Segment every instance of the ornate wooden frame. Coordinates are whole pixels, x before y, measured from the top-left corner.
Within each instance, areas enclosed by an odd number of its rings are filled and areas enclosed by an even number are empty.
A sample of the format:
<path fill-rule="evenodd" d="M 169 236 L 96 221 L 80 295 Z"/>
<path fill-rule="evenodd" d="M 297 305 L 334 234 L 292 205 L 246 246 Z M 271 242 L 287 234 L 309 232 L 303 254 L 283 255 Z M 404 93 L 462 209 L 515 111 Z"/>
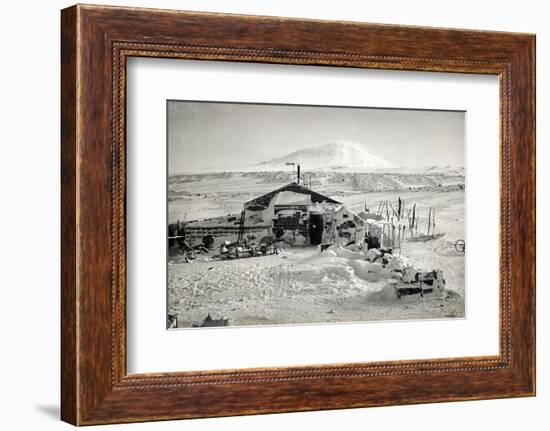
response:
<path fill-rule="evenodd" d="M 76 425 L 375 406 L 535 395 L 535 35 L 398 26 L 110 7 L 77 5 L 62 11 L 61 41 L 62 53 L 62 151 L 62 376 L 61 419 Z M 501 210 L 500 355 L 493 357 L 469 357 L 428 360 L 259 369 L 126 375 L 125 358 L 125 67 L 128 56 L 136 56 L 389 69 L 493 74 L 500 76 L 501 158 Z"/>

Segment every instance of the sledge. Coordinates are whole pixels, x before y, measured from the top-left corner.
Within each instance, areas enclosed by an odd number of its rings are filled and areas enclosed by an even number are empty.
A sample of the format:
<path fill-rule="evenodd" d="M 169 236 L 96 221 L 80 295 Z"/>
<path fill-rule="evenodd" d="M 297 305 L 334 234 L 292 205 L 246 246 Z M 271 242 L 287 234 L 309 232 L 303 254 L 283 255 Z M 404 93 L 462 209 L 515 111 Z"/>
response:
<path fill-rule="evenodd" d="M 272 254 L 278 254 L 278 248 L 271 244 L 269 244 L 261 241 L 259 245 L 245 241 L 232 242 L 226 241 L 220 245 L 220 250 L 219 257 L 223 259 L 237 259 L 258 256 L 266 256 Z"/>
<path fill-rule="evenodd" d="M 422 297 L 427 294 L 433 294 L 434 292 L 439 294 L 443 292 L 446 284 L 442 270 L 433 270 L 429 272 L 422 272 L 406 273 L 401 281 L 397 281 L 394 285 L 395 292 L 398 300 L 405 296 L 418 294 Z"/>
<path fill-rule="evenodd" d="M 430 208 L 429 211 L 428 219 L 427 234 L 422 234 L 420 235 L 416 234 L 418 227 L 418 217 L 415 221 L 415 211 L 413 211 L 413 217 L 411 227 L 411 235 L 413 234 L 412 227 L 413 225 L 415 229 L 415 234 L 408 239 L 409 242 L 425 242 L 438 239 L 444 236 L 446 234 L 441 232 L 435 233 L 436 222 L 435 221 L 435 209 Z"/>
<path fill-rule="evenodd" d="M 426 242 L 432 240 L 438 239 L 444 236 L 446 234 L 444 233 L 436 233 L 438 234 L 424 235 L 419 235 L 408 239 L 409 242 Z"/>

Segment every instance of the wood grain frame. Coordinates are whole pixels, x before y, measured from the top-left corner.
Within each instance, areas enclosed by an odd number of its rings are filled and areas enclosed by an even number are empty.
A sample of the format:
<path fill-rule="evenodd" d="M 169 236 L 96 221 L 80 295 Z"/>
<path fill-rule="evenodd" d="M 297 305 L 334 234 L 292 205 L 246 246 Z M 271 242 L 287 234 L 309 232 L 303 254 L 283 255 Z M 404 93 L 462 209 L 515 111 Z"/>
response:
<path fill-rule="evenodd" d="M 535 35 L 337 22 L 79 5 L 62 10 L 61 41 L 61 140 L 62 239 L 61 410 L 62 420 L 79 425 L 360 407 L 535 395 Z M 125 131 L 126 59 L 131 56 L 388 69 L 471 73 L 499 75 L 500 81 L 501 212 L 500 223 L 500 349 L 499 356 L 279 368 L 127 375 L 126 371 L 125 330 L 126 275 L 125 270 Z"/>

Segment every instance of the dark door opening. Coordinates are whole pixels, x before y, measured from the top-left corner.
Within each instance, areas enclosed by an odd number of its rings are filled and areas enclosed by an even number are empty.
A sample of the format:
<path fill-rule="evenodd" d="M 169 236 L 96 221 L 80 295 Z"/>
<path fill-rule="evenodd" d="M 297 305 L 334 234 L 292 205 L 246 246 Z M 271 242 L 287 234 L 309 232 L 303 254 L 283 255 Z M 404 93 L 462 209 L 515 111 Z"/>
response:
<path fill-rule="evenodd" d="M 310 243 L 313 245 L 317 245 L 321 244 L 322 240 L 323 228 L 323 218 L 321 214 L 310 214 L 309 223 L 309 233 Z"/>

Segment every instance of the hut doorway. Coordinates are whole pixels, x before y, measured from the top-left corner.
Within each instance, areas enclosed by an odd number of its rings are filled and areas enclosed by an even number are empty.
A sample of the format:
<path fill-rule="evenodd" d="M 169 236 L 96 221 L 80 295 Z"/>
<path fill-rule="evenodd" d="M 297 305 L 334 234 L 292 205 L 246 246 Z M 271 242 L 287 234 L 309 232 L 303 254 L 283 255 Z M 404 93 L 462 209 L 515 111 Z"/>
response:
<path fill-rule="evenodd" d="M 318 245 L 322 243 L 323 225 L 323 219 L 322 214 L 312 213 L 309 219 L 309 232 L 310 244 L 314 245 Z"/>

